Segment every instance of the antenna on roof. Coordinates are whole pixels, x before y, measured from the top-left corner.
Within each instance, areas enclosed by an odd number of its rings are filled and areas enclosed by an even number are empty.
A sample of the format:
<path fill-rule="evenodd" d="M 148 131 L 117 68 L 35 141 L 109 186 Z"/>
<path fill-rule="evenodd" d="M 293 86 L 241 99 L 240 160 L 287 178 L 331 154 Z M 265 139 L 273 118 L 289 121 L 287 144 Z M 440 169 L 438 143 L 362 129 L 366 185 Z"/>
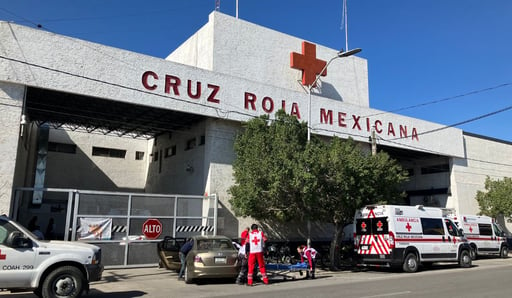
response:
<path fill-rule="evenodd" d="M 215 0 L 215 11 L 220 11 L 220 0 Z"/>

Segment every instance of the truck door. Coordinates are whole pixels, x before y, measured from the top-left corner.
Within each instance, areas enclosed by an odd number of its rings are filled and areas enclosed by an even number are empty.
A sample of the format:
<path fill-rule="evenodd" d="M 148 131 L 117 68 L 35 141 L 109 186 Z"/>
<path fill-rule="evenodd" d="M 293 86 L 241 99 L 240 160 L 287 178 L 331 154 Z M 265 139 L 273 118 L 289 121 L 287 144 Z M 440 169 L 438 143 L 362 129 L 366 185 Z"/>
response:
<path fill-rule="evenodd" d="M 28 239 L 25 235 L 14 226 L 7 221 L 0 219 L 0 276 L 1 286 L 5 286 L 6 288 L 17 287 L 30 287 L 30 282 L 34 273 L 35 269 L 33 264 L 36 253 L 32 246 L 32 241 Z"/>
<path fill-rule="evenodd" d="M 447 234 L 443 240 L 443 246 L 442 250 L 446 253 L 448 258 L 452 259 L 457 257 L 459 243 L 463 241 L 463 235 L 458 229 L 457 225 L 449 219 L 445 218 L 444 221 L 446 228 Z"/>

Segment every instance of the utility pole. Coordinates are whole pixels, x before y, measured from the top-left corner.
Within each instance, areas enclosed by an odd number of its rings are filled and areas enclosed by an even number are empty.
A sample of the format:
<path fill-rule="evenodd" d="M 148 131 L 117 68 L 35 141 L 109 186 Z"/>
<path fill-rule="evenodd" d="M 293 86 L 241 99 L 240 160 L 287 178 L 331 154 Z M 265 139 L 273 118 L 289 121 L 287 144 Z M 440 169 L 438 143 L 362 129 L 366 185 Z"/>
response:
<path fill-rule="evenodd" d="M 371 142 L 371 146 L 372 156 L 375 156 L 377 152 L 376 136 L 375 132 L 375 128 L 373 127 L 372 126 L 371 132 L 371 136 L 370 138 Z"/>

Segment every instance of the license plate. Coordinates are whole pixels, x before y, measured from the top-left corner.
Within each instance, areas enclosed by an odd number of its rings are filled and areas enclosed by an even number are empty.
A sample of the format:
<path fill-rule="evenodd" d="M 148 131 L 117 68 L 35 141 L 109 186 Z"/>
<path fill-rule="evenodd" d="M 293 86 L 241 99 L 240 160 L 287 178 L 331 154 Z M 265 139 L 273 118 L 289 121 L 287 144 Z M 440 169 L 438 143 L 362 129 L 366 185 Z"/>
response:
<path fill-rule="evenodd" d="M 217 264 L 226 264 L 227 262 L 227 261 L 226 257 L 215 257 L 214 259 L 214 263 Z"/>
<path fill-rule="evenodd" d="M 370 246 L 368 245 L 361 245 L 361 250 L 366 251 L 370 249 Z"/>

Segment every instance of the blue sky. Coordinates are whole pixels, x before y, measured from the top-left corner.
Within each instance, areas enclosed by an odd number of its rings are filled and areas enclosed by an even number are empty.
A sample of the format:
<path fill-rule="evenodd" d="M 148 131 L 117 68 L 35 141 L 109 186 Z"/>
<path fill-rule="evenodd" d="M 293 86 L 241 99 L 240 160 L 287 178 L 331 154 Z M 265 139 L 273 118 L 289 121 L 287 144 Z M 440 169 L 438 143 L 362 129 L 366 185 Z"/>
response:
<path fill-rule="evenodd" d="M 496 112 L 512 107 L 512 0 L 347 0 L 348 12 L 348 43 L 350 48 L 363 48 L 359 56 L 368 59 L 371 107 L 446 125 L 468 122 L 457 127 L 465 131 L 512 142 L 512 109 Z M 94 0 L 81 1 L 63 0 L 27 0 L 5 1 L 0 2 L 0 19 L 34 27 L 38 24 L 52 32 L 162 58 L 166 56 L 208 21 L 208 16 L 215 8 L 215 0 L 150 0 L 146 1 Z M 341 27 L 343 0 L 239 0 L 239 18 L 269 28 L 335 49 L 345 48 L 345 34 Z M 235 16 L 236 0 L 220 0 L 220 12 Z M 470 121 L 488 114 L 494 115 Z"/>

